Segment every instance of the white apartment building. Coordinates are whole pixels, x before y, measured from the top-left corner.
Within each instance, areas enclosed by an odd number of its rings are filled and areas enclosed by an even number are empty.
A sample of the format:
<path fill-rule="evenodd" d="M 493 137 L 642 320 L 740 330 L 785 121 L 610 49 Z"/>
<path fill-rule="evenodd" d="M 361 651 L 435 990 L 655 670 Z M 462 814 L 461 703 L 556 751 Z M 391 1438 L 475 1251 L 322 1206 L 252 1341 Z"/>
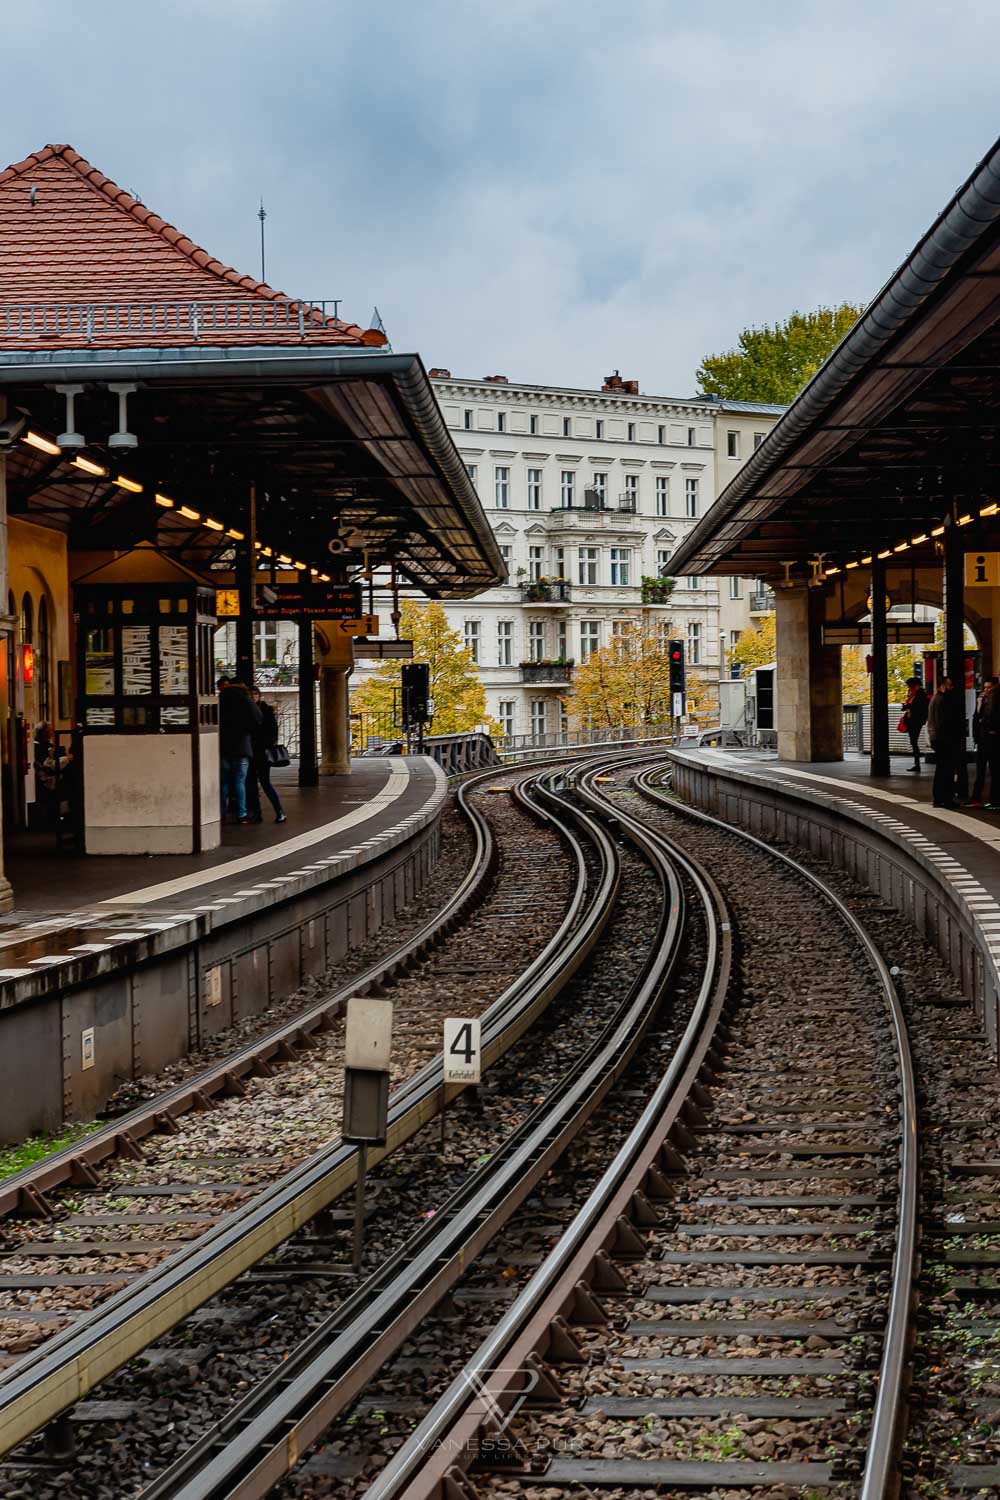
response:
<path fill-rule="evenodd" d="M 599 391 L 516 384 L 501 376 L 468 381 L 432 369 L 432 385 L 490 519 L 509 573 L 509 583 L 468 601 L 445 605 L 449 618 L 480 665 L 490 714 L 508 734 L 555 732 L 565 727 L 562 705 L 575 669 L 628 623 L 650 623 L 685 640 L 688 667 L 713 684 L 725 670 L 725 650 L 750 618 L 754 589 L 724 581 L 724 598 L 715 579 L 665 577 L 670 557 L 753 447 L 758 435 L 770 430 L 783 408 L 639 395 L 637 383 L 610 375 Z"/>
<path fill-rule="evenodd" d="M 431 369 L 431 380 L 445 418 L 490 519 L 508 570 L 508 582 L 473 599 L 444 604 L 450 623 L 469 647 L 484 680 L 488 713 L 509 734 L 553 733 L 565 728 L 563 706 L 575 668 L 629 622 L 649 624 L 684 639 L 688 667 L 712 685 L 726 672 L 725 653 L 745 627 L 773 604 L 770 593 L 752 580 L 665 577 L 672 552 L 774 425 L 785 408 L 701 397 L 685 399 L 640 395 L 637 383 L 613 374 L 598 391 L 517 384 L 497 375 L 473 381 Z M 297 713 L 293 673 L 298 641 L 294 623 L 267 621 L 256 625 L 258 660 L 276 664 L 261 674 L 275 702 L 287 698 L 289 713 Z M 389 635 L 390 596 L 378 589 L 375 597 L 384 635 Z M 363 682 L 376 663 L 357 662 L 351 687 Z M 224 661 L 231 642 L 221 630 L 217 653 Z"/>

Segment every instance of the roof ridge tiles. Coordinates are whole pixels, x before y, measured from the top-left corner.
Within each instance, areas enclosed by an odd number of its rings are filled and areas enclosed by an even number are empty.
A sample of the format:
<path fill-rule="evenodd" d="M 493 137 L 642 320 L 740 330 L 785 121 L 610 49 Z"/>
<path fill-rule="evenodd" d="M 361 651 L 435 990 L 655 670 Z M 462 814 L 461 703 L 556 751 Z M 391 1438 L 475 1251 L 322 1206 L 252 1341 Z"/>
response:
<path fill-rule="evenodd" d="M 50 162 L 60 159 L 108 202 L 129 216 L 201 270 L 234 288 L 263 301 L 299 306 L 302 301 L 223 263 L 186 235 L 104 174 L 71 146 L 65 143 L 49 145 L 0 171 L 0 188 Z M 381 346 L 387 342 L 385 335 L 377 330 L 361 327 L 310 309 L 307 322 L 315 329 L 337 334 L 344 343 L 354 341 L 369 346 Z"/>

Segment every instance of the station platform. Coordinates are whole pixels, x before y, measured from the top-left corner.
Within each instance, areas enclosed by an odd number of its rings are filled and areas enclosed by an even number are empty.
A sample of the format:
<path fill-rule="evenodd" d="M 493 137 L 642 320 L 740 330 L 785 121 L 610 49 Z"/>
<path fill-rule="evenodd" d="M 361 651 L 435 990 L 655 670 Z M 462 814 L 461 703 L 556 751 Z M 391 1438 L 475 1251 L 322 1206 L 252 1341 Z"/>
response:
<path fill-rule="evenodd" d="M 783 762 L 773 753 L 702 747 L 670 750 L 676 791 L 686 800 L 764 837 L 806 846 L 849 871 L 912 920 L 920 932 L 935 944 L 982 1015 L 992 1047 L 1000 1049 L 1000 811 L 934 808 L 931 795 L 932 769 L 918 774 L 905 769 L 905 760 L 887 777 L 872 778 L 868 757 L 849 753 L 843 761 L 828 763 Z"/>
<path fill-rule="evenodd" d="M 413 826 L 438 805 L 444 780 L 434 763 L 420 756 L 355 760 L 350 776 L 323 777 L 317 787 L 299 788 L 293 767 L 272 776 L 288 818 L 277 825 L 268 806 L 263 824 L 224 826 L 222 846 L 206 854 L 182 856 L 91 856 L 57 851 L 40 835 L 11 852 L 5 866 L 15 892 L 16 909 L 0 917 L 0 982 L 28 977 L 34 968 L 72 962 L 74 955 L 110 949 L 137 930 L 204 918 L 209 926 L 233 908 L 266 904 L 362 863 L 404 839 Z"/>

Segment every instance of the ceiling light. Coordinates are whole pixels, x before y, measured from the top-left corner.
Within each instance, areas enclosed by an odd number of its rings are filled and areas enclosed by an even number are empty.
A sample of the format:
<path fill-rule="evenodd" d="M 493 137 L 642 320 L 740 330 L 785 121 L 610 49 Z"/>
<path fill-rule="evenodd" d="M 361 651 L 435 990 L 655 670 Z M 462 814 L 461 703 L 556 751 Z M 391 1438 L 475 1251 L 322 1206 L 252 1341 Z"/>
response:
<path fill-rule="evenodd" d="M 896 545 L 893 549 L 894 553 L 898 553 L 908 549 L 910 544 L 907 540 Z"/>
<path fill-rule="evenodd" d="M 73 466 L 77 467 L 87 473 L 99 477 L 106 477 L 108 473 L 107 469 L 85 457 L 78 455 L 72 459 Z"/>
<path fill-rule="evenodd" d="M 972 519 L 971 514 L 966 514 L 959 517 L 957 523 L 959 525 L 964 525 L 969 523 Z"/>
<path fill-rule="evenodd" d="M 291 566 L 292 562 L 291 558 L 286 555 L 278 555 L 277 560 L 279 563 Z"/>
<path fill-rule="evenodd" d="M 319 578 L 318 570 L 314 567 L 310 567 L 308 571 L 313 578 Z"/>
<path fill-rule="evenodd" d="M 945 528 L 943 525 L 937 527 L 932 529 L 930 535 L 934 537 L 943 535 Z"/>
<path fill-rule="evenodd" d="M 911 539 L 911 544 L 916 546 L 928 541 L 928 533 L 923 533 L 912 538 Z"/>
<path fill-rule="evenodd" d="M 860 564 L 856 561 L 850 561 L 845 566 L 846 570 L 856 569 Z"/>
<path fill-rule="evenodd" d="M 133 493 L 141 493 L 143 490 L 143 485 L 125 476 L 119 475 L 114 478 L 113 482 L 118 486 Z"/>
<path fill-rule="evenodd" d="M 997 502 L 994 502 L 980 509 L 979 516 L 985 516 L 995 514 L 1000 507 Z"/>
<path fill-rule="evenodd" d="M 158 492 L 154 494 L 155 503 L 165 508 L 173 508 L 174 504 L 173 500 L 161 493 Z"/>
<path fill-rule="evenodd" d="M 320 581 L 327 582 L 331 581 L 330 575 L 321 572 L 318 576 Z"/>
<path fill-rule="evenodd" d="M 879 560 L 885 559 L 891 556 L 891 549 L 886 549 L 876 554 Z"/>
<path fill-rule="evenodd" d="M 204 520 L 205 527 L 214 531 L 222 532 L 225 529 L 221 523 L 210 517 L 206 517 Z"/>
<path fill-rule="evenodd" d="M 841 571 L 839 567 L 836 566 L 824 569 L 825 576 L 831 576 L 837 574 Z"/>
<path fill-rule="evenodd" d="M 200 513 L 186 506 L 179 506 L 178 513 L 189 520 L 200 521 L 201 519 Z"/>
<path fill-rule="evenodd" d="M 872 562 L 872 555 L 862 556 L 861 563 L 862 565 L 866 565 Z"/>
<path fill-rule="evenodd" d="M 272 557 L 273 555 L 272 549 L 268 547 L 260 547 L 261 555 L 265 557 Z"/>
<path fill-rule="evenodd" d="M 229 537 L 237 541 L 243 541 L 246 535 L 242 532 L 233 528 L 229 528 L 226 533 Z M 255 546 L 259 548 L 260 544 L 255 542 Z"/>
<path fill-rule="evenodd" d="M 61 456 L 61 449 L 56 443 L 30 430 L 24 434 L 23 442 L 53 456 Z"/>
<path fill-rule="evenodd" d="M 297 561 L 292 564 L 294 568 L 299 571 L 305 571 L 306 566 L 303 562 Z"/>

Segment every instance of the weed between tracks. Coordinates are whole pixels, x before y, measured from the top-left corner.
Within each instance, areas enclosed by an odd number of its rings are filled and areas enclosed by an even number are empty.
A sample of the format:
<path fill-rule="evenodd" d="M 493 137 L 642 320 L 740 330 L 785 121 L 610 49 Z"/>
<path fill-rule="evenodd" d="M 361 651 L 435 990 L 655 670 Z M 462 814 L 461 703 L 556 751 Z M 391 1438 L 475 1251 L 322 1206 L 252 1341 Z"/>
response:
<path fill-rule="evenodd" d="M 17 1145 L 0 1148 L 0 1180 L 9 1177 L 26 1168 L 40 1162 L 64 1148 L 75 1143 L 90 1133 L 100 1128 L 103 1122 L 99 1120 L 66 1125 L 57 1133 L 35 1135 Z"/>

